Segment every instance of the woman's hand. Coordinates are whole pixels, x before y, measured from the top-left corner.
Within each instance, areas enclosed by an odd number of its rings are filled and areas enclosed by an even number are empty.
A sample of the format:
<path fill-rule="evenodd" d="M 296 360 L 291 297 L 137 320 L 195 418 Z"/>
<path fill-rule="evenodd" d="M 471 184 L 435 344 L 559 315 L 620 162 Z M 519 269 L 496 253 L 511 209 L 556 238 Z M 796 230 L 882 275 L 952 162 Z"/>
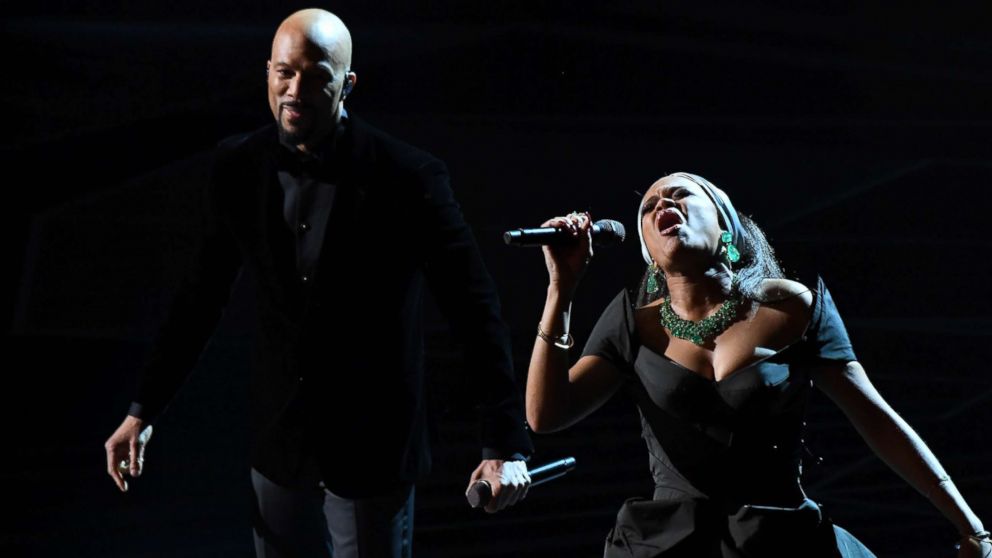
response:
<path fill-rule="evenodd" d="M 541 227 L 553 227 L 569 231 L 575 238 L 575 242 L 554 246 L 544 245 L 543 249 L 551 287 L 556 288 L 570 299 L 593 255 L 591 239 L 591 217 L 589 213 L 577 213 L 573 212 L 567 216 L 553 218 L 543 223 Z"/>

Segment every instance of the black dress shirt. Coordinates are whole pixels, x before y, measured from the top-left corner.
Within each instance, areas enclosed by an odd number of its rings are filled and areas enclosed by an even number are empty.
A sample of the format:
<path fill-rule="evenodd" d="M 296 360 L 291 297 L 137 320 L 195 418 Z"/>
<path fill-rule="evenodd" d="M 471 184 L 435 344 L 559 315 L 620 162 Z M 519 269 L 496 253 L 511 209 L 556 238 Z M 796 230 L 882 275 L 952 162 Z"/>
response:
<path fill-rule="evenodd" d="M 326 233 L 327 221 L 334 203 L 337 186 L 336 173 L 335 148 L 347 122 L 343 119 L 337 133 L 318 147 L 313 153 L 301 152 L 292 146 L 280 145 L 281 154 L 278 158 L 277 175 L 284 194 L 282 214 L 287 226 L 296 239 L 296 266 L 302 283 L 309 284 L 314 278 Z"/>

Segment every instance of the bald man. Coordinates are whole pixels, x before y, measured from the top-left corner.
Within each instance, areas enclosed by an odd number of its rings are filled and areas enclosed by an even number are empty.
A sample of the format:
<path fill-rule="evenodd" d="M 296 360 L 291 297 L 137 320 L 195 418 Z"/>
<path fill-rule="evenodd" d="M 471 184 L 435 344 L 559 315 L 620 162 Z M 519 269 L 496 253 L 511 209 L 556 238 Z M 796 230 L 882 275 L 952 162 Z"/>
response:
<path fill-rule="evenodd" d="M 345 111 L 344 103 L 358 81 L 351 69 L 351 37 L 345 25 L 333 14 L 313 9 L 294 13 L 278 27 L 267 66 L 268 99 L 275 122 L 256 131 L 229 138 L 218 146 L 206 195 L 206 215 L 195 256 L 140 379 L 137 394 L 123 423 L 106 443 L 107 471 L 121 491 L 127 491 L 126 476 L 139 477 L 152 427 L 187 376 L 216 325 L 239 269 L 252 276 L 257 290 L 257 336 L 252 359 L 253 439 L 251 479 L 256 501 L 254 526 L 258 556 L 409 557 L 414 484 L 429 471 L 423 347 L 422 295 L 428 285 L 464 346 L 482 415 L 482 460 L 468 482 L 489 481 L 495 496 L 485 509 L 493 513 L 522 499 L 530 482 L 523 460 L 532 450 L 511 365 L 508 331 L 501 320 L 497 294 L 449 186 L 446 165 L 429 154 L 394 139 Z"/>

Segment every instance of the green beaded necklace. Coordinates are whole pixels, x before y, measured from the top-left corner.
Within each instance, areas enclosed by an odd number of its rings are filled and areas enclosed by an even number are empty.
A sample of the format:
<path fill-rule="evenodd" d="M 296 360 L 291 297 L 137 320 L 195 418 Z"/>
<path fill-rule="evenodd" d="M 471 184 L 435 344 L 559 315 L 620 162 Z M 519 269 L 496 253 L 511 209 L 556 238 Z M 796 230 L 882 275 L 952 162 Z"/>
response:
<path fill-rule="evenodd" d="M 736 293 L 732 293 L 722 304 L 715 313 L 695 322 L 681 318 L 676 314 L 671 305 L 671 296 L 666 297 L 660 307 L 660 323 L 676 337 L 687 340 L 697 345 L 702 345 L 707 341 L 714 338 L 727 329 L 736 317 L 740 303 L 740 298 Z"/>

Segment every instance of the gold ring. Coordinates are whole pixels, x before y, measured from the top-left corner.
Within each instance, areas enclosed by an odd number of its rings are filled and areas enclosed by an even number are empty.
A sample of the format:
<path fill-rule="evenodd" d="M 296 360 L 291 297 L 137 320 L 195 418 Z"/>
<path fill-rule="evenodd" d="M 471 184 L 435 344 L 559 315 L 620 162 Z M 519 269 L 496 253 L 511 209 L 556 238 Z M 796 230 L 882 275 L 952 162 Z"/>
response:
<path fill-rule="evenodd" d="M 117 466 L 118 471 L 122 475 L 126 474 L 129 472 L 129 468 L 128 461 L 126 460 L 121 460 Z"/>

